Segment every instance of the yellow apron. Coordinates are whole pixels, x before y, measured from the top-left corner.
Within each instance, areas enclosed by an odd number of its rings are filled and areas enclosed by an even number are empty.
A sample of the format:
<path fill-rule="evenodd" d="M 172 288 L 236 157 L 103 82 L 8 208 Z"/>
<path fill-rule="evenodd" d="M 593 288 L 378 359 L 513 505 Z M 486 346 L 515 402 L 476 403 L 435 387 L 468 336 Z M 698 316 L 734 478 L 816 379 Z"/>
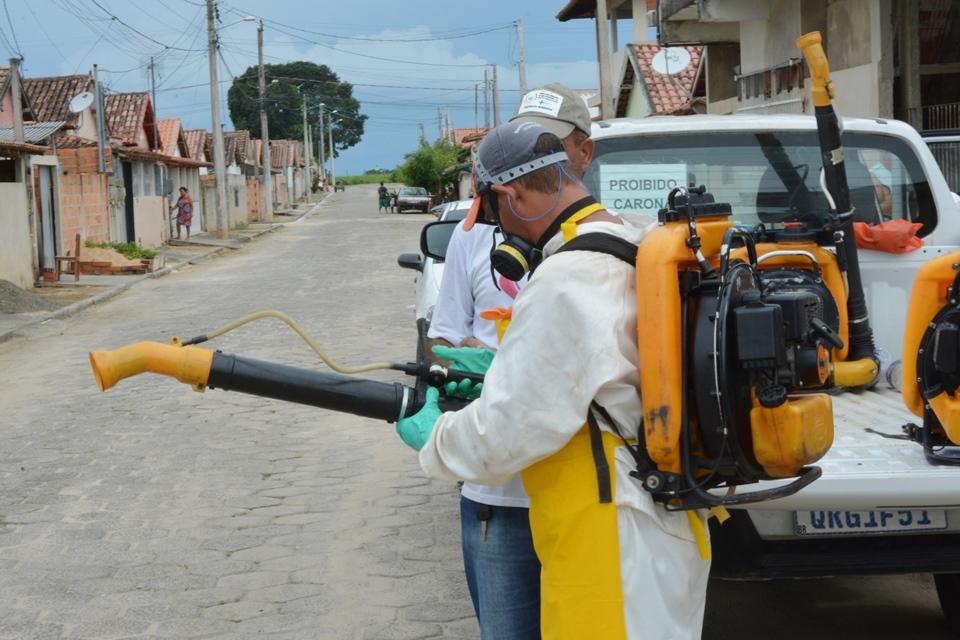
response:
<path fill-rule="evenodd" d="M 558 452 L 522 471 L 521 475 L 530 500 L 530 522 L 534 546 L 541 563 L 541 636 L 543 640 L 625 640 L 626 632 L 620 566 L 617 507 L 615 501 L 601 504 L 598 499 L 597 470 L 591 449 L 588 427 L 584 427 Z M 615 449 L 624 443 L 610 433 L 601 432 L 606 459 L 613 463 Z M 610 478 L 612 493 L 616 495 L 616 475 L 611 464 Z"/>

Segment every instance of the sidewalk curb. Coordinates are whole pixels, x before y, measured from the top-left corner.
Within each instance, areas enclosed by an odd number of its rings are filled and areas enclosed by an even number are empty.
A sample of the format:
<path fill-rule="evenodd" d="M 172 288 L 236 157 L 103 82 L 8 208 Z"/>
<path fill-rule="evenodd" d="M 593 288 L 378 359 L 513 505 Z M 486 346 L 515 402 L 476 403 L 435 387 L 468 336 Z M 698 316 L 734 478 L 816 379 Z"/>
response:
<path fill-rule="evenodd" d="M 209 259 L 227 251 L 235 251 L 245 247 L 246 243 L 240 247 L 213 247 L 211 250 L 174 265 L 165 267 L 122 284 L 117 285 L 104 292 L 61 308 L 45 316 L 23 324 L 0 335 L 0 345 L 17 337 L 20 332 L 52 320 L 66 318 L 95 305 L 108 301 L 144 281 L 163 277 L 195 264 L 199 261 Z M 287 222 L 275 223 L 269 227 L 258 231 L 247 240 L 251 241 L 283 228 L 287 224 L 298 222 L 314 210 L 323 200 L 307 208 L 300 216 Z"/>

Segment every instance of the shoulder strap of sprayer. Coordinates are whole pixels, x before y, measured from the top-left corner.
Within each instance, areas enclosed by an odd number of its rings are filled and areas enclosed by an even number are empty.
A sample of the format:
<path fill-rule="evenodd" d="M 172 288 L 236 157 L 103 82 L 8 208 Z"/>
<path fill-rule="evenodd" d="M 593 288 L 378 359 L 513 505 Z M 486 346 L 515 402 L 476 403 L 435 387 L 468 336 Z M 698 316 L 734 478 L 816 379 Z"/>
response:
<path fill-rule="evenodd" d="M 610 503 L 612 498 L 610 471 L 603 448 L 602 437 L 596 415 L 600 415 L 618 437 L 622 440 L 636 462 L 639 471 L 651 471 L 656 468 L 646 449 L 642 419 L 636 433 L 637 443 L 633 446 L 624 435 L 617 424 L 603 406 L 593 401 L 588 412 L 587 420 L 592 452 L 597 473 L 599 497 L 601 503 Z M 612 256 L 634 267 L 636 266 L 637 245 L 623 238 L 606 233 L 590 232 L 576 237 L 565 243 L 557 252 L 576 251 L 591 251 Z"/>

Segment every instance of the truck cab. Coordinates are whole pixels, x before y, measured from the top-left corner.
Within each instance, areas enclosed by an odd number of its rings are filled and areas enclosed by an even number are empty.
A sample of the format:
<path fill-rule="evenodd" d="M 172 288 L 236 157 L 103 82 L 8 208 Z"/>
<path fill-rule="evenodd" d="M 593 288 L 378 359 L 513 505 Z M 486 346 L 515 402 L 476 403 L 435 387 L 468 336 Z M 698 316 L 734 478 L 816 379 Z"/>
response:
<path fill-rule="evenodd" d="M 943 608 L 954 631 L 960 628 L 960 466 L 934 466 L 926 460 L 921 445 L 902 438 L 902 425 L 920 420 L 908 412 L 900 396 L 898 378 L 908 301 L 916 272 L 928 259 L 960 250 L 960 208 L 927 144 L 911 126 L 894 120 L 849 118 L 843 120 L 845 160 L 856 221 L 874 224 L 898 218 L 921 224 L 922 248 L 901 254 L 859 250 L 864 290 L 883 369 L 880 382 L 870 391 L 834 395 L 835 440 L 830 452 L 819 462 L 824 476 L 796 495 L 736 510 L 723 526 L 712 526 L 715 576 L 729 578 L 759 578 L 933 572 Z M 719 201 L 731 203 L 734 221 L 747 225 L 774 224 L 798 212 L 798 188 L 786 186 L 781 176 L 788 172 L 803 182 L 812 197 L 811 221 L 824 220 L 829 206 L 820 183 L 821 157 L 814 117 L 794 115 L 746 116 L 692 115 L 610 120 L 595 124 L 596 158 L 583 180 L 590 191 L 613 212 L 655 216 L 672 187 L 703 185 Z"/>

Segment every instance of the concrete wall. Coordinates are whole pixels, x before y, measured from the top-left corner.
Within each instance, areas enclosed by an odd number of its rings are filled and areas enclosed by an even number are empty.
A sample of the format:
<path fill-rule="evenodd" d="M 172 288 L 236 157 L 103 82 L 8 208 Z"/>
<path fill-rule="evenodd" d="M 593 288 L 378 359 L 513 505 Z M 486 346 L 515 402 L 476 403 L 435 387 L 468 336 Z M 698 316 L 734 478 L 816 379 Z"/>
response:
<path fill-rule="evenodd" d="M 164 206 L 166 199 L 162 196 L 141 196 L 134 198 L 134 225 L 137 243 L 144 247 L 153 248 L 161 246 L 168 239 L 168 214 Z"/>
<path fill-rule="evenodd" d="M 34 281 L 32 243 L 25 185 L 23 182 L 0 183 L 0 248 L 0 279 L 5 279 L 22 288 L 32 288 Z"/>
<path fill-rule="evenodd" d="M 227 175 L 227 203 L 229 226 L 233 228 L 247 223 L 247 206 L 246 179 L 241 175 Z"/>

